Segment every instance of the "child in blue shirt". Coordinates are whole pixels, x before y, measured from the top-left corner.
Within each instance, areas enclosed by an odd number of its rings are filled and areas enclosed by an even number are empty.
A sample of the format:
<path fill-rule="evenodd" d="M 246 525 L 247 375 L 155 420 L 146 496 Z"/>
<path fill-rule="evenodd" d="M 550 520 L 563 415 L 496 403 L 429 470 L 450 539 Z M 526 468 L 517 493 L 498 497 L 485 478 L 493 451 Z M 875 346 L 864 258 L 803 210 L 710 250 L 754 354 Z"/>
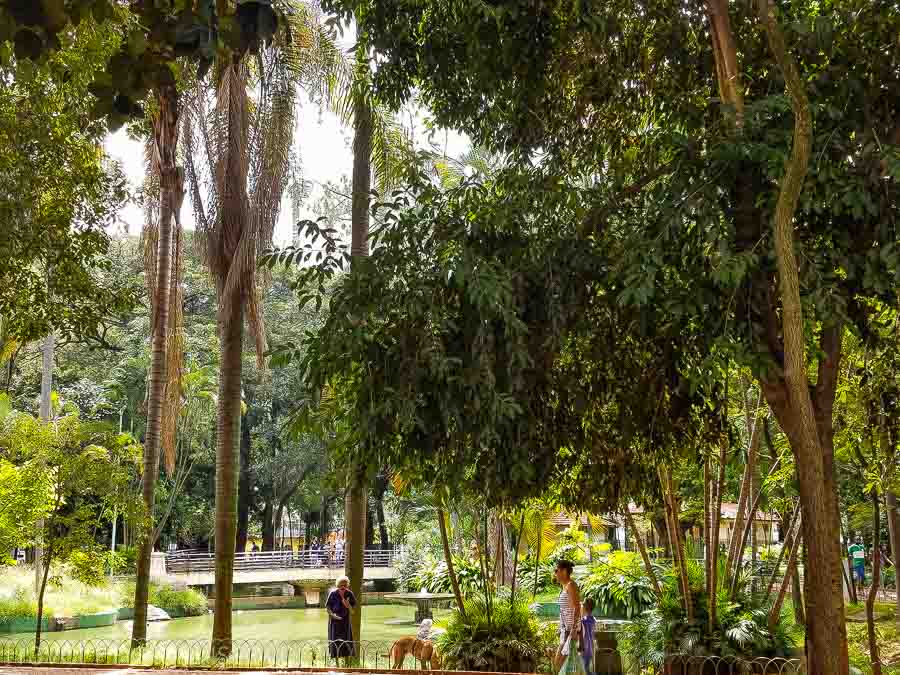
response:
<path fill-rule="evenodd" d="M 590 598 L 586 598 L 583 604 L 581 624 L 581 653 L 586 673 L 589 675 L 593 675 L 594 639 L 594 633 L 596 622 L 592 614 L 594 607 L 594 601 Z"/>

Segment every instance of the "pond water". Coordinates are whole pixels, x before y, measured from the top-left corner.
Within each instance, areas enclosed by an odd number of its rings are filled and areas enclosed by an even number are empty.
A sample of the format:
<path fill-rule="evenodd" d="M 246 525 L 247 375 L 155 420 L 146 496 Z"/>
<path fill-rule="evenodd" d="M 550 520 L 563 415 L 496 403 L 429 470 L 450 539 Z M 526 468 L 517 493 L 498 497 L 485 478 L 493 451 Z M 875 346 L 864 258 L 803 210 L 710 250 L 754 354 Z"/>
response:
<path fill-rule="evenodd" d="M 311 608 L 307 609 L 278 609 L 235 611 L 233 617 L 233 638 L 237 640 L 248 639 L 275 640 L 327 640 L 327 615 L 325 609 Z M 412 623 L 415 607 L 400 605 L 374 605 L 363 607 L 362 620 L 362 640 L 389 640 L 408 635 L 415 635 L 416 628 Z M 149 623 L 147 639 L 152 640 L 170 640 L 209 639 L 212 631 L 213 616 L 209 615 Z M 70 641 L 103 639 L 126 640 L 131 636 L 132 621 L 121 621 L 112 626 L 97 628 L 45 633 L 44 640 L 66 640 Z M 435 621 L 447 614 L 449 610 L 434 610 Z M 385 622 L 409 620 L 407 625 L 390 625 Z M 20 634 L 4 636 L 8 638 L 27 637 Z"/>

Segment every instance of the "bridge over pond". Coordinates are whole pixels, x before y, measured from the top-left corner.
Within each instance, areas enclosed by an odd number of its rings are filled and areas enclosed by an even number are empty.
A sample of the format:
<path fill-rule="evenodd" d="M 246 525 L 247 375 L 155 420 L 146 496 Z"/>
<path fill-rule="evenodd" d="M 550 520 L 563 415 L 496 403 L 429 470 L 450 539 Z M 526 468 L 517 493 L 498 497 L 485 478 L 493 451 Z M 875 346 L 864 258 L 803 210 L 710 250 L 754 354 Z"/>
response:
<path fill-rule="evenodd" d="M 234 584 L 245 584 L 287 583 L 296 585 L 325 586 L 344 571 L 344 556 L 329 555 L 326 551 L 275 551 L 235 553 Z M 169 581 L 190 586 L 214 586 L 215 553 L 188 550 L 154 555 L 155 570 L 150 574 L 155 577 L 163 577 Z M 397 550 L 366 550 L 364 556 L 365 580 L 394 580 L 398 575 L 395 565 Z"/>

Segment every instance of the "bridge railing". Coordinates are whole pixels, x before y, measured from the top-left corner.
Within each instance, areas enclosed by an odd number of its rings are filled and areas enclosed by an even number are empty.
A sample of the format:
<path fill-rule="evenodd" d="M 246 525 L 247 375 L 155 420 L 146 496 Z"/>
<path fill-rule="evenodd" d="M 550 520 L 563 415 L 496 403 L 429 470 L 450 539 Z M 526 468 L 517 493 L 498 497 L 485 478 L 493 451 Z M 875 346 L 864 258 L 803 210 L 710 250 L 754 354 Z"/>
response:
<path fill-rule="evenodd" d="M 343 567 L 345 561 L 343 552 L 336 552 L 305 550 L 296 551 L 277 550 L 262 552 L 244 552 L 235 554 L 234 571 L 253 571 L 277 569 L 314 569 Z M 215 553 L 188 550 L 168 553 L 165 560 L 167 573 L 212 572 L 215 568 Z M 373 549 L 364 552 L 364 566 L 369 567 L 392 567 L 398 551 Z"/>

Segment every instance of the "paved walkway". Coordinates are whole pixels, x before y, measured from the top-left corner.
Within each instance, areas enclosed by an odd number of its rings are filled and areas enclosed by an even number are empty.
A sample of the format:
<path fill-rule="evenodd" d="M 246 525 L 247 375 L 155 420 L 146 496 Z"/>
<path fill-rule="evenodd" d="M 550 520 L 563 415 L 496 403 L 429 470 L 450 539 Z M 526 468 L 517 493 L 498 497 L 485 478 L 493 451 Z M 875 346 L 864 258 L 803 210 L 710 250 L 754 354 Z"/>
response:
<path fill-rule="evenodd" d="M 241 670 L 215 671 L 202 669 L 198 670 L 179 669 L 179 670 L 146 669 L 110 666 L 87 666 L 78 668 L 70 667 L 16 666 L 0 666 L 0 675 L 88 675 L 92 674 L 105 675 L 185 675 L 191 673 L 202 673 L 206 675 L 234 675 L 238 673 L 242 675 L 270 675 L 274 673 L 285 673 L 291 671 L 263 671 Z"/>

